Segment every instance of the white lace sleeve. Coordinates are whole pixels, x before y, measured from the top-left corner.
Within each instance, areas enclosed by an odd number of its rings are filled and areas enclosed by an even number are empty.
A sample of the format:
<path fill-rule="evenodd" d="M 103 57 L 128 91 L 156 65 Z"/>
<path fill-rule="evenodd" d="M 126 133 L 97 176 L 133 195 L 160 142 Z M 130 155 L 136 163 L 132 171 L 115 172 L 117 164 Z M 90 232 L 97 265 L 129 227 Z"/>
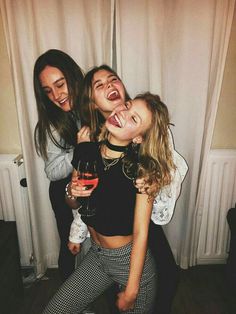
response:
<path fill-rule="evenodd" d="M 187 164 L 184 158 L 174 150 L 173 142 L 172 137 L 170 132 L 170 146 L 172 150 L 173 158 L 176 168 L 176 169 L 172 174 L 172 180 L 170 185 L 163 188 L 157 196 L 154 202 L 151 219 L 155 224 L 162 225 L 169 223 L 173 215 L 176 202 L 180 194 L 181 188 L 182 183 L 186 175 L 188 168 Z"/>
<path fill-rule="evenodd" d="M 79 213 L 77 213 L 74 218 L 73 222 L 72 222 L 70 230 L 69 241 L 75 243 L 81 243 L 90 235 L 87 228 L 87 225 L 82 221 L 81 216 Z"/>

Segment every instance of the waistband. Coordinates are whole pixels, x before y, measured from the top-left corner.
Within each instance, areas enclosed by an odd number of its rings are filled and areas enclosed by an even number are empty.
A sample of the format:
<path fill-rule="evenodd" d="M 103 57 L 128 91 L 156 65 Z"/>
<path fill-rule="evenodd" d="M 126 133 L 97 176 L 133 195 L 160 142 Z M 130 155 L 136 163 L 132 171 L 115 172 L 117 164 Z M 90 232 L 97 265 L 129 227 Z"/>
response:
<path fill-rule="evenodd" d="M 118 248 L 105 248 L 99 245 L 92 239 L 91 240 L 91 245 L 92 249 L 96 251 L 97 252 L 105 254 L 103 255 L 112 256 L 120 256 L 121 254 L 128 253 L 131 251 L 132 247 L 132 241 L 125 245 Z"/>

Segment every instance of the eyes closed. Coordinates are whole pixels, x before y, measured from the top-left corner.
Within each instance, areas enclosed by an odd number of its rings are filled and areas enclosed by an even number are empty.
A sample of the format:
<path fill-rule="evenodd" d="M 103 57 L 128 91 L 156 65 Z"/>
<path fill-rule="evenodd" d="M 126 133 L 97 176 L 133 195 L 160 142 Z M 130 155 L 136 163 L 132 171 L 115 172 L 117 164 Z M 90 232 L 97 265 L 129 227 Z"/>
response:
<path fill-rule="evenodd" d="M 136 124 L 138 123 L 140 119 L 138 115 L 136 114 L 132 114 L 131 117 L 132 121 Z M 127 110 L 128 110 L 132 107 L 132 103 L 131 101 L 127 101 L 124 105 Z"/>
<path fill-rule="evenodd" d="M 59 89 L 63 87 L 64 87 L 65 83 L 66 83 L 65 78 L 62 78 L 58 80 L 54 83 L 56 88 Z M 52 91 L 53 90 L 49 87 L 43 87 L 43 89 L 46 94 L 50 94 Z"/>
<path fill-rule="evenodd" d="M 97 81 L 96 81 L 94 85 L 94 89 L 98 89 L 102 87 L 103 87 L 104 84 L 105 83 L 100 80 L 99 80 Z M 119 80 L 116 76 L 111 76 L 110 78 L 109 76 L 108 83 L 120 81 Z"/>

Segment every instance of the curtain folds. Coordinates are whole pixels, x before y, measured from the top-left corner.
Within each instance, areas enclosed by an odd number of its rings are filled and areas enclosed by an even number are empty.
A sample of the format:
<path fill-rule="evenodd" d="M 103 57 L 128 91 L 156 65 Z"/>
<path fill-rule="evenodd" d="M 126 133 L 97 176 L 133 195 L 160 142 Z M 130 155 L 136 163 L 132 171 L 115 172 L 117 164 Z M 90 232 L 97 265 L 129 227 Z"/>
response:
<path fill-rule="evenodd" d="M 49 183 L 44 173 L 44 167 L 42 159 L 37 156 L 34 149 L 33 136 L 34 130 L 37 120 L 37 114 L 33 88 L 33 71 L 34 63 L 39 55 L 49 49 L 54 48 L 60 49 L 71 55 L 84 71 L 95 65 L 99 65 L 103 63 L 112 64 L 112 33 L 114 2 L 107 0 L 78 0 L 62 1 L 52 0 L 48 1 L 26 0 L 18 0 L 14 1 L 0 0 L 0 6 L 12 69 L 16 101 L 20 128 L 20 134 L 28 184 L 32 236 L 37 275 L 39 276 L 45 272 L 46 268 L 57 264 L 58 250 L 58 238 L 55 221 L 48 195 L 48 187 Z"/>
<path fill-rule="evenodd" d="M 234 1 L 228 0 L 224 1 L 220 0 L 211 1 L 167 0 L 127 1 L 123 0 L 116 0 L 116 26 L 117 68 L 126 85 L 131 96 L 143 91 L 150 90 L 160 95 L 169 108 L 171 120 L 175 125 L 172 129 L 174 135 L 176 148 L 187 160 L 189 167 L 189 172 L 184 182 L 181 196 L 177 204 L 174 216 L 171 222 L 165 229 L 168 238 L 178 263 L 184 268 L 195 265 L 198 241 L 198 235 L 201 213 L 196 205 L 199 186 L 199 179 L 203 164 L 207 157 L 210 147 L 225 61 L 234 9 Z M 135 1 L 135 10 L 132 9 Z"/>
<path fill-rule="evenodd" d="M 23 153 L 26 167 L 30 202 L 30 213 L 34 252 L 38 275 L 42 274 L 47 267 L 57 264 L 58 242 L 56 227 L 48 196 L 48 181 L 44 174 L 42 159 L 36 155 L 33 142 L 33 134 L 37 119 L 36 106 L 33 91 L 33 68 L 36 58 L 45 51 L 51 48 L 58 48 L 70 54 L 85 71 L 95 65 L 104 63 L 115 65 L 131 96 L 147 90 L 159 94 L 169 108 L 171 120 L 175 125 L 172 129 L 174 135 L 176 149 L 187 159 L 189 171 L 184 183 L 181 196 L 177 204 L 174 217 L 165 230 L 177 261 L 184 268 L 195 265 L 198 240 L 198 232 L 201 221 L 201 206 L 196 202 L 201 183 L 210 146 L 221 85 L 233 14 L 235 0 L 174 0 L 72 0 L 66 1 L 50 0 L 18 0 L 14 1 L 0 0 L 0 6 L 12 69 Z"/>
<path fill-rule="evenodd" d="M 207 96 L 207 104 L 204 127 L 203 142 L 201 152 L 201 164 L 197 197 L 195 211 L 195 224 L 196 228 L 193 237 L 193 244 L 196 249 L 192 253 L 190 261 L 196 262 L 196 256 L 199 244 L 197 240 L 198 240 L 199 231 L 201 223 L 201 219 L 204 208 L 200 201 L 201 190 L 204 189 L 204 185 L 207 167 L 206 166 L 210 150 L 213 134 L 217 111 L 224 71 L 230 34 L 234 12 L 234 1 L 230 1 L 227 3 L 220 1 L 216 3 L 214 23 L 213 26 L 212 57 L 210 67 L 211 70 L 209 74 L 209 86 Z"/>

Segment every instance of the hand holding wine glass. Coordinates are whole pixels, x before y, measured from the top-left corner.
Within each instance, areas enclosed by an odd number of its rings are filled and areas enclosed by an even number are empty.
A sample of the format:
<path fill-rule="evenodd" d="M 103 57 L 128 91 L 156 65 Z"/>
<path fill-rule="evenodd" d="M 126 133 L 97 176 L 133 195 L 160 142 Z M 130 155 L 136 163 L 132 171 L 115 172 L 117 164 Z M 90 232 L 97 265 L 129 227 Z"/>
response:
<path fill-rule="evenodd" d="M 80 160 L 79 162 L 77 171 L 78 179 L 77 181 L 79 185 L 83 187 L 83 189 L 91 191 L 91 192 L 97 187 L 98 183 L 97 165 L 96 161 L 88 160 Z M 95 213 L 95 209 L 94 204 L 90 204 L 90 198 L 89 196 L 87 197 L 81 197 L 80 200 L 81 206 L 79 209 L 79 213 L 84 216 L 93 216 Z"/>

